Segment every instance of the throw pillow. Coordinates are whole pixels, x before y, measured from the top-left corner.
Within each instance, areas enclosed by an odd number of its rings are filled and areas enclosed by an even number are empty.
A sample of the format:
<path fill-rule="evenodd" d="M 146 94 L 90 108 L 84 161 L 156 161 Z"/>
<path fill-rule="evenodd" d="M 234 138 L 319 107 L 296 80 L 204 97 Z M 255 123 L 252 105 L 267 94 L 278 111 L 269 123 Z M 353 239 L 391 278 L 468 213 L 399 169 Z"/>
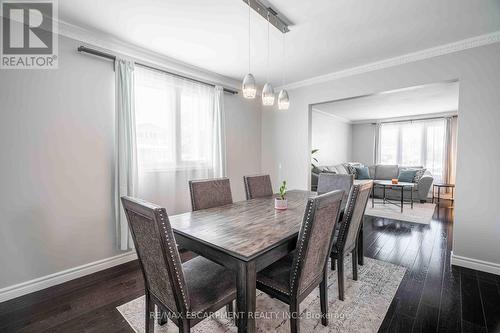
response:
<path fill-rule="evenodd" d="M 398 177 L 398 181 L 400 182 L 404 182 L 413 183 L 417 170 L 401 170 Z"/>
<path fill-rule="evenodd" d="M 365 166 L 358 166 L 354 168 L 356 169 L 356 175 L 358 180 L 371 179 L 370 177 L 369 168 Z"/>
<path fill-rule="evenodd" d="M 417 170 L 413 181 L 414 183 L 418 183 L 422 177 L 425 173 L 426 169 L 424 168 Z"/>
<path fill-rule="evenodd" d="M 353 165 L 349 163 L 346 163 L 342 165 L 345 167 L 345 168 L 348 174 L 356 175 L 356 169 Z"/>

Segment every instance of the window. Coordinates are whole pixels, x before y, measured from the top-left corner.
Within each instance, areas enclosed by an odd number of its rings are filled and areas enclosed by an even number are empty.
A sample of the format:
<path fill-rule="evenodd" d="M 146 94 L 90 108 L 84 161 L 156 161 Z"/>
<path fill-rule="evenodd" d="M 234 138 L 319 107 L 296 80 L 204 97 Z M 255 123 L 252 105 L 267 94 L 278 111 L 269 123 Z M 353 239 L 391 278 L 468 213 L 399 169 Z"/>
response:
<path fill-rule="evenodd" d="M 384 123 L 383 130 L 381 125 L 380 140 L 380 151 L 381 155 L 379 160 L 381 164 L 398 164 L 398 152 L 399 142 L 399 128 L 396 126 L 392 126 L 389 124 L 385 125 Z"/>
<path fill-rule="evenodd" d="M 135 101 L 136 129 L 139 171 L 163 171 L 185 169 L 212 168 L 212 144 L 214 96 L 214 89 L 211 87 L 176 78 L 156 71 L 135 67 Z"/>
<path fill-rule="evenodd" d="M 432 120 L 419 120 L 408 122 L 384 123 L 380 125 L 379 146 L 379 162 L 382 164 L 398 164 L 404 166 L 423 166 L 433 174 L 435 181 L 439 182 L 443 180 L 445 160 L 446 119 L 434 119 Z"/>
<path fill-rule="evenodd" d="M 216 88 L 156 71 L 136 66 L 134 71 L 135 81 L 135 109 L 138 173 L 137 196 L 165 207 L 169 213 L 174 214 L 191 211 L 188 181 L 194 179 L 212 178 L 224 176 L 224 159 L 223 94 L 221 87 Z"/>

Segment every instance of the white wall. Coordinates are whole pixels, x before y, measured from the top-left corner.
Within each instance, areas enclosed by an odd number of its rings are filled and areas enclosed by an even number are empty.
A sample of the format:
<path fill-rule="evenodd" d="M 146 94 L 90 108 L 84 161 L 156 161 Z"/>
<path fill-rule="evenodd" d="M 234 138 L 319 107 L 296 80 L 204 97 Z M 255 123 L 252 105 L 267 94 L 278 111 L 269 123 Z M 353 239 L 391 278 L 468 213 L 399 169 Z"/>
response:
<path fill-rule="evenodd" d="M 112 62 L 103 59 L 77 53 L 76 48 L 80 42 L 60 36 L 59 49 L 59 70 L 0 70 L 0 210 L 1 214 L 0 233 L 0 289 L 9 286 L 117 255 L 121 252 L 116 248 L 112 201 L 113 187 L 114 91 L 114 75 Z M 244 199 L 242 175 L 260 172 L 261 144 L 261 112 L 259 103 L 246 101 L 240 95 L 234 96 L 225 94 L 225 103 L 227 134 L 227 163 L 235 200 Z"/>
<path fill-rule="evenodd" d="M 308 189 L 309 173 L 309 151 L 310 144 L 308 134 L 310 123 L 308 113 L 308 105 L 349 97 L 454 79 L 460 79 L 458 134 L 458 149 L 454 238 L 454 258 L 462 257 L 467 261 L 479 260 L 484 262 L 482 268 L 489 267 L 500 273 L 500 247 L 497 242 L 500 237 L 500 217 L 496 204 L 500 199 L 500 178 L 491 177 L 490 173 L 480 170 L 497 169 L 500 164 L 500 155 L 497 145 L 500 140 L 500 132 L 498 128 L 500 121 L 500 43 L 496 43 L 406 64 L 359 74 L 309 86 L 290 90 L 291 108 L 286 112 L 274 112 L 264 109 L 262 123 L 262 171 L 277 175 L 278 165 L 282 166 L 281 173 L 286 175 L 290 188 Z M 282 149 L 284 143 L 294 149 Z"/>
<path fill-rule="evenodd" d="M 251 100 L 244 99 L 241 94 L 232 96 L 225 94 L 226 129 L 227 170 L 230 179 L 233 198 L 234 201 L 246 200 L 243 180 L 243 176 L 255 174 L 259 174 L 261 170 L 261 106 L 259 99 Z"/>
<path fill-rule="evenodd" d="M 320 166 L 325 165 L 335 165 L 351 161 L 351 149 L 352 135 L 351 124 L 332 115 L 319 111 L 313 109 L 311 112 L 312 117 L 311 122 L 311 149 L 319 149 L 318 151 L 314 156 L 319 160 L 316 164 Z"/>
<path fill-rule="evenodd" d="M 374 143 L 375 135 L 375 126 L 371 124 L 352 124 L 352 161 L 361 163 L 368 166 L 374 164 L 374 155 L 375 141 Z"/>

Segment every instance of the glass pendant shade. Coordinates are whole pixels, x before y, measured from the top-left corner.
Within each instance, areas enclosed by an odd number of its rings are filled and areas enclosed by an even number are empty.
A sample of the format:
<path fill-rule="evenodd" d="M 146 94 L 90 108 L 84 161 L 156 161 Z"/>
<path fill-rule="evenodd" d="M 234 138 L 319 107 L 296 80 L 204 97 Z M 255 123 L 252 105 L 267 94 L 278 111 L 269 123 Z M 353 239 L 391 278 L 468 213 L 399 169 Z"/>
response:
<path fill-rule="evenodd" d="M 242 85 L 242 90 L 244 98 L 251 99 L 255 98 L 256 94 L 256 85 L 254 76 L 250 73 L 249 73 L 244 77 Z"/>
<path fill-rule="evenodd" d="M 284 89 L 283 89 L 279 92 L 278 99 L 278 106 L 279 110 L 288 110 L 290 102 L 289 99 L 288 92 Z"/>
<path fill-rule="evenodd" d="M 274 104 L 275 96 L 274 89 L 270 83 L 265 83 L 265 84 L 262 91 L 262 101 L 263 105 L 265 105 L 270 106 Z"/>

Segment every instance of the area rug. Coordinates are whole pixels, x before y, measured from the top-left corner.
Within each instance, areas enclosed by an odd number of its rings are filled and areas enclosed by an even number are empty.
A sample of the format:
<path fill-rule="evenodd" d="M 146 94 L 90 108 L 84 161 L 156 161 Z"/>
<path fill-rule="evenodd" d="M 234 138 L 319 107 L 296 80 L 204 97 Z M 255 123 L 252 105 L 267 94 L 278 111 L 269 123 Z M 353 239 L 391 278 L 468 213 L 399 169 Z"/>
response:
<path fill-rule="evenodd" d="M 384 218 L 407 222 L 410 222 L 424 224 L 429 224 L 434 214 L 435 208 L 436 205 L 431 203 L 414 203 L 413 210 L 408 203 L 404 205 L 403 213 L 401 213 L 400 207 L 389 203 L 384 204 L 380 203 L 375 203 L 374 208 L 372 208 L 371 198 L 366 208 L 365 215 Z"/>
<path fill-rule="evenodd" d="M 337 272 L 329 270 L 328 284 L 329 324 L 327 328 L 321 325 L 319 295 L 318 289 L 312 292 L 300 305 L 301 315 L 300 324 L 302 332 L 377 332 L 384 318 L 392 300 L 405 273 L 406 268 L 366 257 L 365 264 L 358 267 L 358 281 L 352 281 L 351 256 L 345 259 L 345 301 L 338 300 Z M 257 290 L 256 307 L 256 324 L 257 332 L 290 332 L 289 322 L 286 316 L 288 312 L 288 306 L 276 299 L 272 299 L 265 294 Z M 134 330 L 138 333 L 145 333 L 144 296 L 117 307 L 118 310 Z M 237 332 L 234 321 L 226 316 L 225 310 L 220 310 L 211 317 L 202 321 L 193 328 L 192 332 Z M 178 332 L 177 327 L 170 320 L 169 323 L 163 326 L 155 324 L 155 333 Z"/>

